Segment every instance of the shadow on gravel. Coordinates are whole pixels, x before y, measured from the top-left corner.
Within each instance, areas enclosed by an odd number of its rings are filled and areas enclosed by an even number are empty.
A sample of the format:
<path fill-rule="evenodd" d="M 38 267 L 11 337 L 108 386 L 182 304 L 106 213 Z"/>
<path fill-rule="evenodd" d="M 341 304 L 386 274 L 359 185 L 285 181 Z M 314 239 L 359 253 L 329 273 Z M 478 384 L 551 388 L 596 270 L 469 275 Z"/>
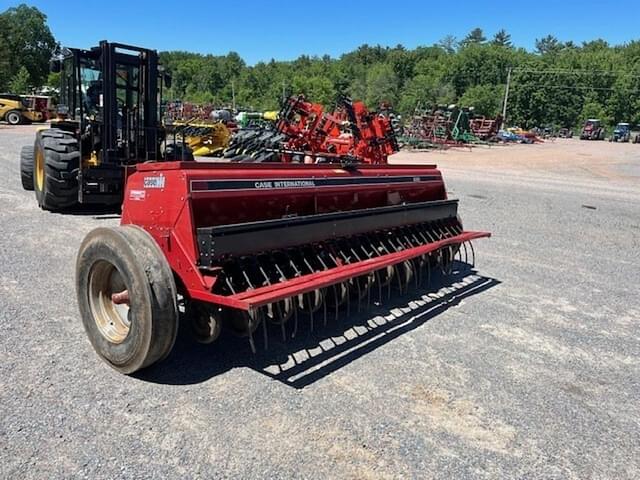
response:
<path fill-rule="evenodd" d="M 75 216 L 91 216 L 96 220 L 119 219 L 121 216 L 121 209 L 120 205 L 114 206 L 90 205 L 76 205 L 76 206 L 68 208 L 58 212 L 51 212 L 55 214 Z"/>
<path fill-rule="evenodd" d="M 351 306 L 351 315 L 341 309 L 337 321 L 333 312 L 329 312 L 325 327 L 322 314 L 315 313 L 315 330 L 311 332 L 309 315 L 298 315 L 298 330 L 295 338 L 291 338 L 293 318 L 287 324 L 287 342 L 283 341 L 279 325 L 268 325 L 268 350 L 264 348 L 263 330 L 260 326 L 254 334 L 258 354 L 253 354 L 246 338 L 239 338 L 224 332 L 213 345 L 200 345 L 191 340 L 186 328 L 182 328 L 172 354 L 164 361 L 136 375 L 140 380 L 156 383 L 181 385 L 200 383 L 236 367 L 247 367 L 292 387 L 300 389 L 309 385 L 405 333 L 417 328 L 465 299 L 494 287 L 502 283 L 496 279 L 480 276 L 466 265 L 459 264 L 449 276 L 433 276 L 430 289 L 422 289 L 423 294 L 418 294 L 418 290 L 412 290 L 401 296 L 396 291 L 389 300 L 384 299 L 384 308 L 374 303 L 367 309 L 362 305 L 362 312 L 357 314 L 357 303 Z"/>

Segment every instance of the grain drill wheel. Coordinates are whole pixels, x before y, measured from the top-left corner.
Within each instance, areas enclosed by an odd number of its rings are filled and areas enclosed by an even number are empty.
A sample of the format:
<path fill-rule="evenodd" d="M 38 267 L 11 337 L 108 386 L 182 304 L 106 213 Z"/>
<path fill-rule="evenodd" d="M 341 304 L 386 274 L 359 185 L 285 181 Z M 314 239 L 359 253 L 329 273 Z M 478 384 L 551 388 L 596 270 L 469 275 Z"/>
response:
<path fill-rule="evenodd" d="M 178 316 L 176 288 L 172 272 L 163 254 L 153 238 L 143 230 L 133 225 L 113 228 L 97 228 L 90 232 L 82 242 L 76 263 L 76 288 L 80 312 L 85 330 L 95 350 L 104 361 L 121 373 L 130 374 L 164 359 L 172 349 L 176 338 L 178 326 Z"/>
<path fill-rule="evenodd" d="M 219 310 L 209 305 L 198 302 L 193 304 L 191 315 L 191 332 L 196 341 L 203 344 L 208 344 L 212 343 L 219 337 L 221 330 L 221 314 Z"/>
<path fill-rule="evenodd" d="M 34 191 L 34 146 L 30 145 L 22 147 L 20 155 L 20 166 L 21 182 L 24 189 L 28 191 Z"/>
<path fill-rule="evenodd" d="M 33 176 L 36 195 L 39 206 L 45 210 L 60 210 L 77 204 L 78 198 L 78 182 L 77 178 L 80 162 L 80 155 L 78 142 L 73 134 L 57 129 L 46 129 L 38 132 L 36 137 L 34 159 L 34 172 Z"/>

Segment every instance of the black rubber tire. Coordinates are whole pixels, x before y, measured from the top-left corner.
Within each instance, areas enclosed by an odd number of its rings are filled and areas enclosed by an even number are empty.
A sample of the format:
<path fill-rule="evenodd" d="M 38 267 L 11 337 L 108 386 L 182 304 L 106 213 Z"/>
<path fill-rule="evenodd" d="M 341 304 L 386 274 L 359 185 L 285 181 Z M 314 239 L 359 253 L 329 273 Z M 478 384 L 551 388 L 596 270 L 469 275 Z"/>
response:
<path fill-rule="evenodd" d="M 9 110 L 5 115 L 5 120 L 11 125 L 18 125 L 24 122 L 24 118 L 22 114 L 19 110 Z"/>
<path fill-rule="evenodd" d="M 218 338 L 221 332 L 222 322 L 220 313 L 210 305 L 205 303 L 195 301 L 192 304 L 189 313 L 189 321 L 191 334 L 194 340 L 201 344 L 211 344 Z"/>
<path fill-rule="evenodd" d="M 45 210 L 56 211 L 71 207 L 78 203 L 78 173 L 80 165 L 80 154 L 78 141 L 73 134 L 59 129 L 47 129 L 37 132 L 34 156 L 34 187 L 36 194 L 36 198 L 40 207 Z M 43 180 L 41 185 L 38 180 L 38 155 L 42 155 L 43 167 Z"/>
<path fill-rule="evenodd" d="M 184 145 L 184 149 L 182 144 L 171 143 L 166 145 L 165 150 L 165 161 L 195 161 L 194 157 L 193 152 L 189 146 Z"/>
<path fill-rule="evenodd" d="M 20 155 L 20 168 L 21 182 L 24 190 L 30 191 L 34 191 L 34 148 L 33 144 L 28 146 L 23 146 Z"/>
<path fill-rule="evenodd" d="M 94 349 L 105 362 L 121 373 L 130 374 L 163 360 L 171 352 L 177 336 L 179 322 L 176 287 L 173 275 L 164 255 L 155 241 L 148 233 L 136 226 L 123 226 L 111 228 L 100 227 L 90 232 L 82 242 L 76 262 L 76 290 L 80 312 L 85 330 Z M 124 281 L 131 300 L 129 311 L 130 328 L 124 339 L 119 343 L 112 342 L 102 334 L 90 304 L 90 276 L 95 265 L 105 261 L 115 267 Z"/>

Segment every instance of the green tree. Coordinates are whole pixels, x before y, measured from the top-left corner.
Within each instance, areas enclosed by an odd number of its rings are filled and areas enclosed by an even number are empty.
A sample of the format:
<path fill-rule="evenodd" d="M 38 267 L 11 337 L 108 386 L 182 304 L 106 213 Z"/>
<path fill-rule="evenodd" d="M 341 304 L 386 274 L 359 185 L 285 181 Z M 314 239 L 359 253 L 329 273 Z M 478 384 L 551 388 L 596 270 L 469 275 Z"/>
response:
<path fill-rule="evenodd" d="M 500 29 L 494 36 L 491 42 L 492 45 L 504 47 L 512 47 L 511 39 L 511 35 L 507 33 L 505 29 Z"/>
<path fill-rule="evenodd" d="M 548 35 L 540 39 L 535 39 L 535 44 L 536 52 L 542 55 L 552 54 L 557 52 L 562 49 L 563 45 L 554 35 Z"/>
<path fill-rule="evenodd" d="M 588 119 L 598 119 L 604 122 L 609 124 L 613 124 L 613 119 L 607 115 L 606 111 L 603 105 L 596 101 L 590 98 L 583 106 L 579 119 L 580 124 L 584 123 Z"/>
<path fill-rule="evenodd" d="M 595 113 L 606 121 L 640 121 L 640 41 L 614 47 L 601 40 L 582 43 L 563 43 L 551 35 L 537 40 L 537 50 L 532 52 L 512 46 L 509 34 L 503 30 L 498 31 L 488 43 L 481 29 L 474 29 L 459 46 L 454 37 L 448 36 L 433 46 L 421 46 L 411 50 L 398 45 L 394 47 L 364 45 L 337 58 L 302 55 L 294 61 L 268 61 L 249 66 L 235 53 L 219 56 L 197 54 L 186 52 L 161 52 L 161 61 L 173 74 L 173 86 L 168 93 L 175 98 L 229 104 L 232 96 L 231 87 L 233 83 L 237 105 L 253 109 L 278 109 L 285 87 L 285 94 L 305 93 L 310 100 L 331 107 L 336 93 L 346 93 L 356 100 L 363 100 L 373 109 L 382 101 L 389 101 L 400 114 L 412 113 L 418 105 L 426 107 L 453 103 L 476 107 L 477 112 L 491 115 L 500 110 L 508 70 L 513 71 L 508 113 L 511 121 L 525 127 L 552 125 L 573 127 L 584 117 L 584 109 L 593 110 L 595 104 L 602 108 Z"/>
<path fill-rule="evenodd" d="M 475 44 L 480 44 L 486 42 L 486 38 L 482 29 L 480 28 L 475 28 L 462 40 L 461 44 L 464 46 Z"/>
<path fill-rule="evenodd" d="M 513 50 L 486 44 L 471 44 L 458 52 L 451 60 L 449 67 L 451 83 L 455 86 L 457 95 L 461 96 L 467 89 L 476 85 L 493 84 L 505 84 L 509 67 L 517 64 L 520 59 L 521 53 Z"/>
<path fill-rule="evenodd" d="M 6 89 L 20 71 L 25 68 L 29 76 L 28 83 L 34 86 L 41 86 L 46 79 L 49 72 L 49 61 L 57 48 L 57 44 L 46 22 L 46 16 L 36 8 L 22 4 L 16 7 L 12 7 L 0 14 L 0 90 Z"/>
<path fill-rule="evenodd" d="M 9 88 L 12 93 L 19 94 L 25 94 L 30 93 L 30 76 L 25 66 L 21 66 L 20 69 L 13 78 L 9 84 Z"/>
<path fill-rule="evenodd" d="M 322 104 L 328 107 L 335 104 L 336 94 L 333 83 L 326 78 L 319 76 L 310 77 L 298 76 L 294 76 L 292 84 L 292 92 L 295 94 L 305 94 L 311 101 Z"/>
<path fill-rule="evenodd" d="M 474 111 L 478 114 L 490 117 L 495 117 L 500 111 L 504 90 L 504 86 L 498 85 L 476 85 L 466 90 L 459 101 L 460 106 L 465 107 L 474 107 Z"/>
<path fill-rule="evenodd" d="M 452 35 L 447 35 L 439 41 L 436 45 L 441 48 L 446 52 L 450 54 L 455 54 L 458 44 L 456 37 Z"/>
<path fill-rule="evenodd" d="M 51 72 L 47 77 L 45 84 L 47 87 L 51 87 L 57 89 L 60 87 L 60 73 L 57 73 Z"/>
<path fill-rule="evenodd" d="M 381 102 L 388 102 L 393 105 L 397 102 L 399 91 L 399 80 L 391 65 L 382 63 L 372 67 L 367 75 L 367 86 L 366 103 L 371 108 L 377 108 Z"/>

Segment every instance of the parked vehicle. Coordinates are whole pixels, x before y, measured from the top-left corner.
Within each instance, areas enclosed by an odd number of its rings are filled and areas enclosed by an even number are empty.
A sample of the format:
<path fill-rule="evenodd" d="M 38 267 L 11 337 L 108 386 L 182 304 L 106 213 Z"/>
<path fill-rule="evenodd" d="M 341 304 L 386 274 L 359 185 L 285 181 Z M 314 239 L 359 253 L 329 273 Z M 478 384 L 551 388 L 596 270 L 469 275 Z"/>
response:
<path fill-rule="evenodd" d="M 614 130 L 612 135 L 609 140 L 613 142 L 629 142 L 632 136 L 631 127 L 629 123 L 619 123 Z"/>
<path fill-rule="evenodd" d="M 0 121 L 5 121 L 12 125 L 18 125 L 23 123 L 44 121 L 42 113 L 30 109 L 19 95 L 0 93 Z"/>
<path fill-rule="evenodd" d="M 590 119 L 585 122 L 580 137 L 581 140 L 605 140 L 605 129 L 602 123 L 599 119 Z"/>
<path fill-rule="evenodd" d="M 574 134 L 573 130 L 569 128 L 561 128 L 558 132 L 558 137 L 561 138 L 573 138 Z"/>
<path fill-rule="evenodd" d="M 43 95 L 21 95 L 22 103 L 30 110 L 41 114 L 39 120 L 34 120 L 32 121 L 44 122 L 52 117 L 52 113 L 54 108 L 51 96 Z"/>

